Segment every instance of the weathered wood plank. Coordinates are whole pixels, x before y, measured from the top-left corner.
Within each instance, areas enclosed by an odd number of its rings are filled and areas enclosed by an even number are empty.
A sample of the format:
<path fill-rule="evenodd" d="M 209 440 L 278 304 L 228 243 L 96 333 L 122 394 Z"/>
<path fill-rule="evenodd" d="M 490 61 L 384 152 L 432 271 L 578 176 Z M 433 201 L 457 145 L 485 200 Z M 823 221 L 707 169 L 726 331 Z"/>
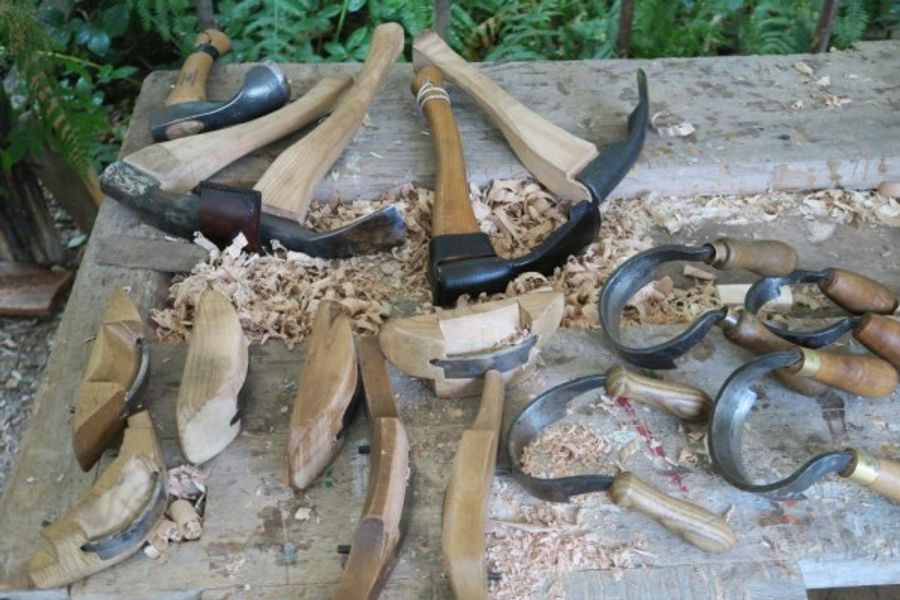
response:
<path fill-rule="evenodd" d="M 197 245 L 178 240 L 156 239 L 149 239 L 130 236 L 113 235 L 105 237 L 98 237 L 95 243 L 96 249 L 96 263 L 99 265 L 156 271 L 162 273 L 177 273 L 190 271 L 194 265 L 208 256 L 207 252 Z"/>

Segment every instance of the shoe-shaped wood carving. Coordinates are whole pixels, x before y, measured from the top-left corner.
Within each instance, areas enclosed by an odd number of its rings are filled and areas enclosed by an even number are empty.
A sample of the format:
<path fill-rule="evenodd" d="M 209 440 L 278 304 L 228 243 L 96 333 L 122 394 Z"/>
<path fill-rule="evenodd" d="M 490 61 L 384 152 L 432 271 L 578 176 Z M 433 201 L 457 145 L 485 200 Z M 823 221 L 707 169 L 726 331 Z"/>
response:
<path fill-rule="evenodd" d="M 176 405 L 176 419 L 180 443 L 185 459 L 194 464 L 204 463 L 226 448 L 240 432 L 240 417 L 238 409 L 238 395 L 244 383 L 248 368 L 248 342 L 243 333 L 237 314 L 228 298 L 214 290 L 208 289 L 201 296 L 197 309 Z"/>
<path fill-rule="evenodd" d="M 489 370 L 499 371 L 506 385 L 523 380 L 533 373 L 539 351 L 559 325 L 564 313 L 564 299 L 561 293 L 553 291 L 537 291 L 515 297 L 422 315 L 388 321 L 383 328 L 379 340 L 385 356 L 400 370 L 412 376 L 432 380 L 437 397 L 475 396 L 482 391 L 484 373 Z"/>
<path fill-rule="evenodd" d="M 76 400 L 73 437 L 74 451 L 79 464 L 83 470 L 88 471 L 123 430 L 128 413 L 134 412 L 133 401 L 146 375 L 148 358 L 142 320 L 136 307 L 124 289 L 116 289 L 107 302 Z"/>
<path fill-rule="evenodd" d="M 358 352 L 371 434 L 368 485 L 368 492 L 341 580 L 333 597 L 337 600 L 373 600 L 378 597 L 390 573 L 397 556 L 401 535 L 401 518 L 405 505 L 409 473 L 409 441 L 398 411 L 391 388 L 387 366 L 375 336 L 365 336 L 358 341 Z"/>
<path fill-rule="evenodd" d="M 154 526 L 163 516 L 166 506 L 165 465 L 148 412 L 142 411 L 128 417 L 120 453 L 113 463 L 103 472 L 86 497 L 68 513 L 41 531 L 44 543 L 29 560 L 28 571 L 33 582 L 39 589 L 64 586 L 122 561 L 140 548 Z"/>
<path fill-rule="evenodd" d="M 319 304 L 315 317 L 306 358 L 301 372 L 291 418 L 287 453 L 289 482 L 294 488 L 302 490 L 310 486 L 332 461 L 344 443 L 341 433 L 347 420 L 352 416 L 359 398 L 358 367 L 349 318 L 341 303 L 331 300 L 322 300 Z"/>

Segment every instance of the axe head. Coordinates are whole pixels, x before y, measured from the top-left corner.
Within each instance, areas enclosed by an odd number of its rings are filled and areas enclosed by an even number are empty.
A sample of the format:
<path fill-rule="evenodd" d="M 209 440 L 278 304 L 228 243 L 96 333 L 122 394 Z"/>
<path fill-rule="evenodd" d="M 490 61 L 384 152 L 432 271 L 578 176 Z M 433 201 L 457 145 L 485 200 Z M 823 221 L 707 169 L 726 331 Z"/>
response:
<path fill-rule="evenodd" d="M 221 102 L 196 101 L 158 107 L 150 110 L 150 130 L 154 141 L 159 142 L 219 129 L 247 121 L 269 113 L 285 105 L 290 98 L 290 88 L 282 71 L 273 63 L 268 62 L 253 67 L 246 74 L 241 88 L 231 99 Z"/>
<path fill-rule="evenodd" d="M 597 204 L 590 201 L 581 201 L 570 209 L 567 222 L 556 230 L 538 246 L 523 256 L 507 259 L 497 256 L 487 235 L 481 233 L 437 235 L 431 240 L 428 273 L 434 304 L 442 306 L 450 306 L 463 294 L 476 296 L 483 292 L 491 294 L 505 291 L 508 282 L 524 272 L 536 272 L 549 275 L 559 266 L 565 263 L 570 255 L 576 254 L 595 240 L 599 231 L 601 220 Z"/>

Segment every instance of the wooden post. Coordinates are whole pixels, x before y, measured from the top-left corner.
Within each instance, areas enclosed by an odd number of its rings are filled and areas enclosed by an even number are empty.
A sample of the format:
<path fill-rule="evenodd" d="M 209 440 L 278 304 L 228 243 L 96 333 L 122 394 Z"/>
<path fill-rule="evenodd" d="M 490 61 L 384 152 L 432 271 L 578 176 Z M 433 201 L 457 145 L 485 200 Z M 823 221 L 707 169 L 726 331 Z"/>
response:
<path fill-rule="evenodd" d="M 633 22 L 634 12 L 634 0 L 622 0 L 620 6 L 620 14 L 617 45 L 617 52 L 619 57 L 624 57 L 628 56 L 630 49 L 630 40 Z"/>
<path fill-rule="evenodd" d="M 814 53 L 826 52 L 829 45 L 833 25 L 839 6 L 839 0 L 824 0 L 816 27 L 811 50 Z"/>
<path fill-rule="evenodd" d="M 451 19 L 450 11 L 452 0 L 434 0 L 433 5 L 433 30 L 443 39 L 447 41 L 450 33 Z"/>
<path fill-rule="evenodd" d="M 196 0 L 194 2 L 197 15 L 201 30 L 213 28 L 217 28 L 214 13 L 214 9 L 213 0 Z"/>

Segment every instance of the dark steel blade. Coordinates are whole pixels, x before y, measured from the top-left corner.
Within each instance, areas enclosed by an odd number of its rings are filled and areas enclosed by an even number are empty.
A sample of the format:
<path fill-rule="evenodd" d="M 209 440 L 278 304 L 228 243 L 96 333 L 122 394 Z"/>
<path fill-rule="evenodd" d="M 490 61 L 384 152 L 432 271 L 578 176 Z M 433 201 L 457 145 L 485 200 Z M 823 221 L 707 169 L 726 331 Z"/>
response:
<path fill-rule="evenodd" d="M 449 379 L 464 379 L 480 377 L 490 370 L 494 370 L 504 373 L 527 363 L 530 354 L 539 339 L 533 334 L 514 346 L 487 353 L 451 355 L 444 359 L 433 359 L 431 363 L 443 369 L 445 377 Z"/>

